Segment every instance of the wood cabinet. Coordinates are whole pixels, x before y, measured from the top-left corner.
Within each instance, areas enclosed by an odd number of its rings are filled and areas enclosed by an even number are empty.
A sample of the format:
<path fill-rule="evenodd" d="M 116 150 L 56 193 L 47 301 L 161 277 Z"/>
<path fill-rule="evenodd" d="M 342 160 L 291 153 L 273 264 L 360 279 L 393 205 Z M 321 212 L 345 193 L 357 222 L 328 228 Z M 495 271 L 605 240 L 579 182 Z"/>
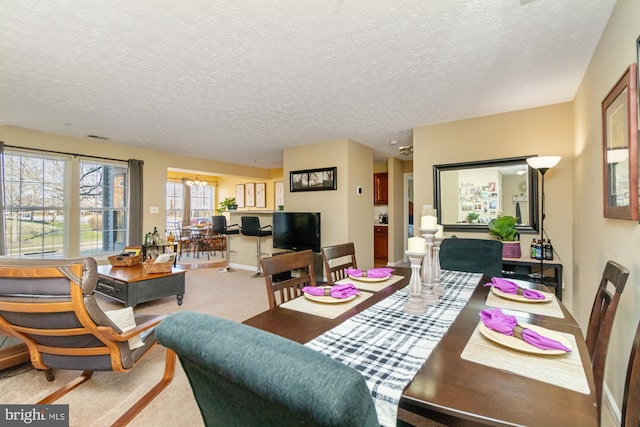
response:
<path fill-rule="evenodd" d="M 388 173 L 375 173 L 374 176 L 374 205 L 388 205 Z"/>
<path fill-rule="evenodd" d="M 387 265 L 388 261 L 388 226 L 374 226 L 374 267 L 382 267 Z"/>

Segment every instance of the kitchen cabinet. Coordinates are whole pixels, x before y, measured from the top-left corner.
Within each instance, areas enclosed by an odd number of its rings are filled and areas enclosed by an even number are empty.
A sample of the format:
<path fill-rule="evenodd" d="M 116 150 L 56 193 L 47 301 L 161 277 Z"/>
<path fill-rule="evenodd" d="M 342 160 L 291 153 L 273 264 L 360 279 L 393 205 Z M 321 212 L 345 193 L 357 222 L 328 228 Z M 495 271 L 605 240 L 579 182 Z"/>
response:
<path fill-rule="evenodd" d="M 374 205 L 388 205 L 388 173 L 375 173 L 374 176 Z"/>
<path fill-rule="evenodd" d="M 374 226 L 374 267 L 383 267 L 387 265 L 388 261 L 388 226 Z"/>

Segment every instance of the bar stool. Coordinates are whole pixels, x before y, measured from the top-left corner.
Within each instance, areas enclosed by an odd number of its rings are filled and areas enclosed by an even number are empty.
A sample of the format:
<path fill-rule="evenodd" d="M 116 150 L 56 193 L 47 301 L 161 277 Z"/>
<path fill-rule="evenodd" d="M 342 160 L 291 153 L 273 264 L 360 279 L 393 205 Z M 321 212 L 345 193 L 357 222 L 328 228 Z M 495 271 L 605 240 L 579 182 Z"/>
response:
<path fill-rule="evenodd" d="M 234 224 L 227 226 L 226 217 L 222 215 L 217 216 L 212 216 L 212 228 L 214 233 L 224 235 L 226 236 L 226 246 L 227 266 L 220 270 L 222 272 L 231 272 L 235 270 L 230 267 L 230 235 L 236 235 L 240 233 L 240 229 L 238 228 L 238 224 Z"/>
<path fill-rule="evenodd" d="M 259 218 L 256 216 L 241 216 L 242 230 L 242 235 L 248 236 L 257 237 L 257 272 L 251 277 L 262 277 L 262 273 L 260 265 L 261 251 L 261 237 L 272 235 L 271 225 L 267 225 L 263 227 L 260 226 Z"/>

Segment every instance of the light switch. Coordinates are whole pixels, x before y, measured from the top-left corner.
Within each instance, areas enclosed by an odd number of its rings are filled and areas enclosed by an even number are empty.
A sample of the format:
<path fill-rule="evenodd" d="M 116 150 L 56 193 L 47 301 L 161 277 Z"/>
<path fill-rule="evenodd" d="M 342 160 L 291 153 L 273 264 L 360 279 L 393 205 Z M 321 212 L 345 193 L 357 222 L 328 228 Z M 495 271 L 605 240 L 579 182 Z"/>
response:
<path fill-rule="evenodd" d="M 158 214 L 159 212 L 159 207 L 157 206 L 150 206 L 149 211 L 150 214 Z"/>

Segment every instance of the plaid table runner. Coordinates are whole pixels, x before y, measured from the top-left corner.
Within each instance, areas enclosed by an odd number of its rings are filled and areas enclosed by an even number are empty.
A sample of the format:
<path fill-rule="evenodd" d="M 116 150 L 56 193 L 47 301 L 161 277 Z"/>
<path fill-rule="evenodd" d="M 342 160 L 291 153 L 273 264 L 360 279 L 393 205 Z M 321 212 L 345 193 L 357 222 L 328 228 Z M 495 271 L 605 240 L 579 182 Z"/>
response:
<path fill-rule="evenodd" d="M 459 313 L 464 308 L 482 276 L 478 274 L 449 271 L 443 271 L 441 282 L 445 289 L 445 293 L 435 307 L 429 307 L 426 315 L 416 316 L 405 313 L 404 306 L 408 298 L 408 286 L 311 341 L 305 345 L 358 370 L 364 377 L 374 400 L 379 421 L 382 426 L 396 426 L 398 404 L 403 391 L 411 381 Z"/>

